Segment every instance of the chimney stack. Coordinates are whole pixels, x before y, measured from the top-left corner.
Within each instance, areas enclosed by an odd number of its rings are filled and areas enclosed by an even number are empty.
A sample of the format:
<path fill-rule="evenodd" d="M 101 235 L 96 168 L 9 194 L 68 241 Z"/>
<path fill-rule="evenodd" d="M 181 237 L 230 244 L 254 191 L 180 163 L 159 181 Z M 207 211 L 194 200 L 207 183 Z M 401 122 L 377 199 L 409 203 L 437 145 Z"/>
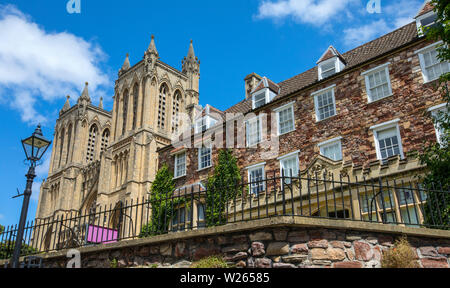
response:
<path fill-rule="evenodd" d="M 245 84 L 245 96 L 247 100 L 250 96 L 251 98 L 251 92 L 258 84 L 262 79 L 262 77 L 255 73 L 251 73 L 244 78 Z"/>

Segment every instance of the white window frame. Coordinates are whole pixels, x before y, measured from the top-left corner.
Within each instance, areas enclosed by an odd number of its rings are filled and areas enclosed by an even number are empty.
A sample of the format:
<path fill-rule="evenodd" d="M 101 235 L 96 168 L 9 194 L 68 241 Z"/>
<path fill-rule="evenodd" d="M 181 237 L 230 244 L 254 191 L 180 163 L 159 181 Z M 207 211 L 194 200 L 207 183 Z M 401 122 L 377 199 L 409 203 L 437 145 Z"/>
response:
<path fill-rule="evenodd" d="M 404 156 L 402 142 L 399 125 L 400 119 L 395 119 L 390 121 L 375 125 L 369 128 L 369 129 L 373 131 L 374 138 L 377 157 L 378 160 L 385 160 L 387 159 L 382 159 L 379 145 L 378 136 L 378 132 L 381 131 L 392 128 L 396 128 L 396 135 L 398 139 L 399 150 L 401 159 L 404 159 Z"/>
<path fill-rule="evenodd" d="M 295 123 L 294 105 L 295 101 L 292 101 L 280 107 L 274 109 L 273 111 L 276 113 L 277 117 L 277 126 L 278 136 L 280 136 L 291 132 L 296 130 Z M 288 109 L 291 109 L 292 119 L 292 129 L 283 133 L 281 133 L 280 128 L 281 130 L 280 121 L 280 113 Z"/>
<path fill-rule="evenodd" d="M 330 71 L 329 70 L 325 71 L 322 70 L 322 67 L 334 61 L 335 73 L 326 77 L 327 78 L 338 73 L 342 71 L 345 67 L 344 63 L 342 62 L 338 56 L 333 56 L 333 57 L 322 62 L 318 64 L 318 79 L 319 81 L 323 79 L 326 79 L 322 76 L 323 72 L 324 72 Z M 328 50 L 325 52 L 326 53 Z"/>
<path fill-rule="evenodd" d="M 261 107 L 265 105 L 269 102 L 269 89 L 267 88 L 265 88 L 261 90 L 256 92 L 252 95 L 252 109 L 255 109 Z M 265 103 L 263 105 L 256 107 L 255 106 L 255 98 L 261 95 L 264 94 Z"/>
<path fill-rule="evenodd" d="M 296 151 L 290 153 L 277 158 L 278 162 L 279 160 L 280 170 L 280 178 L 282 174 L 283 176 L 283 169 L 284 167 L 283 162 L 288 160 L 295 159 L 296 164 L 296 168 L 293 172 L 292 176 L 284 174 L 284 176 L 294 177 L 298 177 L 299 175 L 299 154 L 300 150 L 296 150 Z M 290 184 L 290 182 L 285 182 L 288 184 Z M 284 182 L 281 184 L 284 185 Z"/>
<path fill-rule="evenodd" d="M 246 140 L 246 146 L 249 147 L 253 147 L 262 142 L 263 138 L 262 131 L 262 116 L 260 115 L 257 116 L 250 119 L 245 122 Z M 257 142 L 253 143 L 250 146 L 249 142 L 248 123 L 254 121 L 258 121 L 256 122 L 260 124 L 258 125 L 259 133 L 259 138 L 260 138 Z"/>
<path fill-rule="evenodd" d="M 336 160 L 332 159 L 330 160 L 337 161 L 342 161 L 343 157 L 342 147 L 342 143 L 341 139 L 343 139 L 343 137 L 339 136 L 340 137 L 335 137 L 335 138 L 324 141 L 316 145 L 319 147 L 321 155 L 328 158 L 328 157 L 324 155 L 323 150 L 324 149 L 327 147 L 333 146 L 337 143 L 339 144 L 339 148 L 341 152 L 341 159 Z"/>
<path fill-rule="evenodd" d="M 262 191 L 265 191 L 266 187 L 265 182 L 265 166 L 266 162 L 262 162 L 264 163 L 260 163 L 250 166 L 246 167 L 247 171 L 248 180 L 249 186 L 249 192 L 251 196 L 253 194 L 257 196 L 259 194 L 257 193 L 253 193 L 252 189 L 251 178 L 251 172 L 253 171 L 262 169 L 262 184 L 263 186 Z"/>
<path fill-rule="evenodd" d="M 204 126 L 203 124 L 204 122 L 206 127 L 205 131 L 212 127 L 217 121 L 217 120 L 207 115 L 205 116 L 200 118 L 195 121 L 194 132 L 195 134 L 203 132 L 202 127 Z M 200 126 L 197 124 L 201 124 Z"/>
<path fill-rule="evenodd" d="M 421 28 L 422 26 L 421 22 L 425 19 L 436 14 L 433 10 L 428 12 L 427 13 L 420 16 L 416 18 L 416 24 L 418 33 L 420 37 L 424 36 L 424 34 Z M 433 22 L 424 27 L 432 26 L 437 22 Z"/>
<path fill-rule="evenodd" d="M 439 45 L 443 44 L 443 41 L 439 41 L 432 44 L 418 50 L 414 52 L 414 53 L 418 55 L 421 68 L 422 75 L 424 82 L 424 84 L 427 83 L 431 82 L 438 79 L 439 77 L 434 79 L 430 79 L 427 74 L 426 72 L 425 61 L 423 55 L 425 53 L 434 50 L 436 50 Z M 449 65 L 449 72 L 450 70 L 450 63 L 448 62 L 447 61 L 447 65 Z M 439 63 L 443 63 L 445 62 L 441 62 Z"/>
<path fill-rule="evenodd" d="M 197 149 L 198 153 L 198 169 L 197 171 L 203 170 L 208 168 L 212 167 L 212 149 L 211 145 L 205 145 Z M 208 148 L 209 150 L 210 161 L 210 165 L 209 166 L 201 167 L 201 162 L 202 164 L 201 157 L 201 149 L 203 149 L 204 148 Z"/>
<path fill-rule="evenodd" d="M 389 62 L 387 63 L 386 63 L 361 73 L 361 75 L 365 77 L 365 81 L 366 91 L 368 98 L 368 103 L 369 103 L 383 99 L 393 95 L 390 77 L 389 68 L 388 66 L 392 63 Z M 388 84 L 389 94 L 386 96 L 384 96 L 375 100 L 373 100 L 370 90 L 374 87 L 370 87 L 369 76 L 375 73 L 382 71 L 383 70 L 384 70 L 386 74 L 387 84 Z"/>
<path fill-rule="evenodd" d="M 430 112 L 433 118 L 435 118 L 439 112 L 444 112 L 447 108 L 447 103 L 443 103 L 429 108 L 428 111 L 429 112 Z M 434 123 L 435 132 L 438 144 L 442 144 L 441 135 L 439 127 Z"/>
<path fill-rule="evenodd" d="M 311 94 L 314 98 L 315 114 L 316 118 L 316 122 L 319 122 L 330 118 L 337 115 L 336 107 L 335 90 L 336 85 L 334 84 L 328 87 L 312 93 Z M 330 89 L 332 93 L 333 107 L 334 111 L 334 115 L 328 117 L 323 119 L 319 119 L 319 113 L 318 100 L 318 96 L 324 94 L 329 91 Z"/>
<path fill-rule="evenodd" d="M 179 153 L 178 153 L 174 155 L 174 179 L 180 178 L 186 176 L 187 168 L 187 156 L 186 151 L 184 151 Z M 177 162 L 178 158 L 182 155 L 184 155 L 184 174 L 182 175 L 178 175 L 178 171 L 177 169 L 178 167 Z"/>

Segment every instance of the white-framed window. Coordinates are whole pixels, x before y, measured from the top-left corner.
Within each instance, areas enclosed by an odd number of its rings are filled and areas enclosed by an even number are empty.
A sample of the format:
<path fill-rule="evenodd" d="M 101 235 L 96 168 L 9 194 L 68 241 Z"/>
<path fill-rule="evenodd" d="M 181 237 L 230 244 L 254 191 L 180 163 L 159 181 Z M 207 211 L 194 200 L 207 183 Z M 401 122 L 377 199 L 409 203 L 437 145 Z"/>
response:
<path fill-rule="evenodd" d="M 294 102 L 291 102 L 287 104 L 282 106 L 275 109 L 274 110 L 277 114 L 277 119 L 278 135 L 282 135 L 290 132 L 295 130 L 294 106 Z"/>
<path fill-rule="evenodd" d="M 400 155 L 402 159 L 404 158 L 399 127 L 398 122 L 401 120 L 396 119 L 391 121 L 380 124 L 370 127 L 370 130 L 373 130 L 375 142 L 377 157 L 380 160 L 384 160 L 392 156 L 396 155 Z"/>
<path fill-rule="evenodd" d="M 431 116 L 435 119 L 442 119 L 445 115 L 444 113 L 448 112 L 448 108 L 446 103 L 443 103 L 432 107 L 427 110 L 431 112 Z M 441 127 L 440 127 L 439 123 L 435 123 L 434 125 L 435 127 L 436 135 L 438 143 L 442 144 L 443 138 L 445 132 L 443 128 Z"/>
<path fill-rule="evenodd" d="M 298 156 L 299 150 L 296 151 L 288 154 L 277 158 L 280 162 L 280 175 L 284 175 L 286 177 L 298 177 L 299 173 L 299 158 Z M 290 178 L 286 178 L 284 182 L 284 183 L 288 184 L 292 183 Z"/>
<path fill-rule="evenodd" d="M 437 22 L 436 23 L 437 18 L 437 14 L 433 11 L 431 11 L 427 13 L 420 16 L 416 18 L 416 24 L 419 36 L 425 36 L 423 35 L 427 33 L 427 28 L 434 26 Z"/>
<path fill-rule="evenodd" d="M 392 95 L 392 89 L 390 79 L 389 70 L 388 65 L 391 63 L 387 63 L 382 65 L 364 72 L 361 75 L 365 76 L 365 81 L 368 98 L 369 103 Z"/>
<path fill-rule="evenodd" d="M 195 125 L 194 132 L 197 133 L 203 132 L 215 125 L 217 122 L 217 120 L 209 116 L 205 116 L 201 118 L 197 120 L 196 119 Z"/>
<path fill-rule="evenodd" d="M 246 125 L 246 133 L 247 147 L 250 147 L 255 145 L 261 142 L 262 140 L 262 123 L 261 118 L 262 117 L 258 116 L 251 119 L 247 120 Z"/>
<path fill-rule="evenodd" d="M 198 156 L 199 170 L 211 167 L 211 154 L 212 150 L 211 147 L 205 147 L 205 146 L 198 149 Z"/>
<path fill-rule="evenodd" d="M 186 226 L 191 224 L 191 214 L 189 209 L 186 209 L 186 207 L 182 207 L 175 210 L 173 214 L 172 223 L 172 229 L 175 231 L 179 231 L 177 230 L 183 231 L 186 227 Z"/>
<path fill-rule="evenodd" d="M 205 219 L 205 204 L 201 203 L 198 203 L 197 206 L 197 227 L 204 227 L 206 226 Z"/>
<path fill-rule="evenodd" d="M 311 94 L 314 98 L 316 117 L 316 121 L 320 121 L 336 115 L 335 95 L 334 92 L 335 84 L 329 87 L 318 91 Z"/>
<path fill-rule="evenodd" d="M 425 83 L 438 79 L 441 75 L 450 71 L 450 63 L 446 62 L 447 61 L 441 62 L 438 58 L 438 53 L 437 48 L 444 42 L 440 41 L 435 43 L 414 52 L 418 54 L 419 59 L 423 77 Z"/>
<path fill-rule="evenodd" d="M 262 163 L 247 167 L 248 171 L 248 177 L 250 192 L 252 194 L 257 195 L 261 192 L 265 190 L 265 170 L 264 172 L 265 163 Z"/>
<path fill-rule="evenodd" d="M 343 70 L 345 66 L 340 60 L 337 56 L 334 57 L 326 60 L 318 64 L 318 76 L 319 80 L 321 80 L 328 77 L 333 75 Z"/>
<path fill-rule="evenodd" d="M 186 152 L 184 152 L 175 155 L 175 160 L 174 177 L 176 178 L 181 177 L 186 175 Z"/>
<path fill-rule="evenodd" d="M 342 146 L 341 141 L 342 137 L 338 137 L 319 143 L 318 146 L 320 149 L 320 154 L 326 157 L 335 161 L 336 161 L 342 160 Z"/>
<path fill-rule="evenodd" d="M 267 95 L 268 89 L 262 89 L 262 90 L 256 93 L 252 96 L 252 104 L 253 109 L 255 109 L 264 105 L 267 103 Z"/>

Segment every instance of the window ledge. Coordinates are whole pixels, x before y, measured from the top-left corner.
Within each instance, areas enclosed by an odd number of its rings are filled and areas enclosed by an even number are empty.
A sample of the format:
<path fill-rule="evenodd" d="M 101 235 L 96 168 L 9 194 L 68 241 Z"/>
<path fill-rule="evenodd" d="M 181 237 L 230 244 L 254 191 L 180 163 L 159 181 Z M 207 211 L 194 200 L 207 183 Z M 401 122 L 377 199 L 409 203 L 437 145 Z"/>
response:
<path fill-rule="evenodd" d="M 327 118 L 321 119 L 323 120 L 317 120 L 316 118 L 316 123 L 324 122 L 337 116 L 339 115 L 337 114 L 334 115 Z"/>
<path fill-rule="evenodd" d="M 392 92 L 391 94 L 390 94 L 386 96 L 373 101 L 368 101 L 367 105 L 368 104 L 370 104 L 379 102 L 394 95 Z"/>
<path fill-rule="evenodd" d="M 186 174 L 183 175 L 175 177 L 173 177 L 173 180 L 179 179 L 187 176 L 186 175 Z"/>
<path fill-rule="evenodd" d="M 212 165 L 202 168 L 197 169 L 196 171 L 199 172 L 213 167 L 213 165 Z"/>
<path fill-rule="evenodd" d="M 278 136 L 282 136 L 290 133 L 295 131 L 296 129 L 295 128 L 291 130 L 283 133 L 282 134 L 278 134 Z"/>

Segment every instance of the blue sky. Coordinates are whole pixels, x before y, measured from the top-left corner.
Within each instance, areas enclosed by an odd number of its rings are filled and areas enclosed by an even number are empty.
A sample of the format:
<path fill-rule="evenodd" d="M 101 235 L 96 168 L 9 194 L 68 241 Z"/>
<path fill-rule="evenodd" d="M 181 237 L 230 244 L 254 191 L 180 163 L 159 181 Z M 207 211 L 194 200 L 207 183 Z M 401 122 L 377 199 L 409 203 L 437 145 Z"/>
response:
<path fill-rule="evenodd" d="M 67 0 L 0 0 L 0 124 L 3 135 L 1 144 L 0 179 L 3 185 L 0 194 L 0 224 L 7 225 L 18 223 L 22 198 L 11 199 L 17 188 L 23 192 L 27 167 L 23 164 L 24 154 L 19 140 L 30 135 L 38 122 L 43 124 L 44 136 L 53 139 L 53 126 L 68 94 L 74 104 L 87 80 L 90 84 L 90 93 L 95 105 L 102 96 L 107 110 L 111 110 L 115 79 L 127 52 L 132 65 L 141 60 L 153 33 L 161 60 L 176 68 L 181 69 L 181 60 L 187 54 L 190 38 L 194 41 L 195 52 L 201 62 L 200 105 L 210 104 L 220 109 L 225 109 L 245 98 L 243 77 L 253 72 L 279 82 L 294 76 L 312 67 L 329 45 L 333 45 L 342 53 L 411 22 L 422 4 L 423 0 L 380 0 L 381 12 L 371 14 L 365 9 L 369 0 L 296 0 L 168 1 L 137 0 L 119 1 L 81 0 L 81 14 L 69 14 L 66 9 Z M 45 177 L 48 169 L 49 151 L 45 163 L 38 168 L 28 219 L 34 219 L 40 184 Z"/>

